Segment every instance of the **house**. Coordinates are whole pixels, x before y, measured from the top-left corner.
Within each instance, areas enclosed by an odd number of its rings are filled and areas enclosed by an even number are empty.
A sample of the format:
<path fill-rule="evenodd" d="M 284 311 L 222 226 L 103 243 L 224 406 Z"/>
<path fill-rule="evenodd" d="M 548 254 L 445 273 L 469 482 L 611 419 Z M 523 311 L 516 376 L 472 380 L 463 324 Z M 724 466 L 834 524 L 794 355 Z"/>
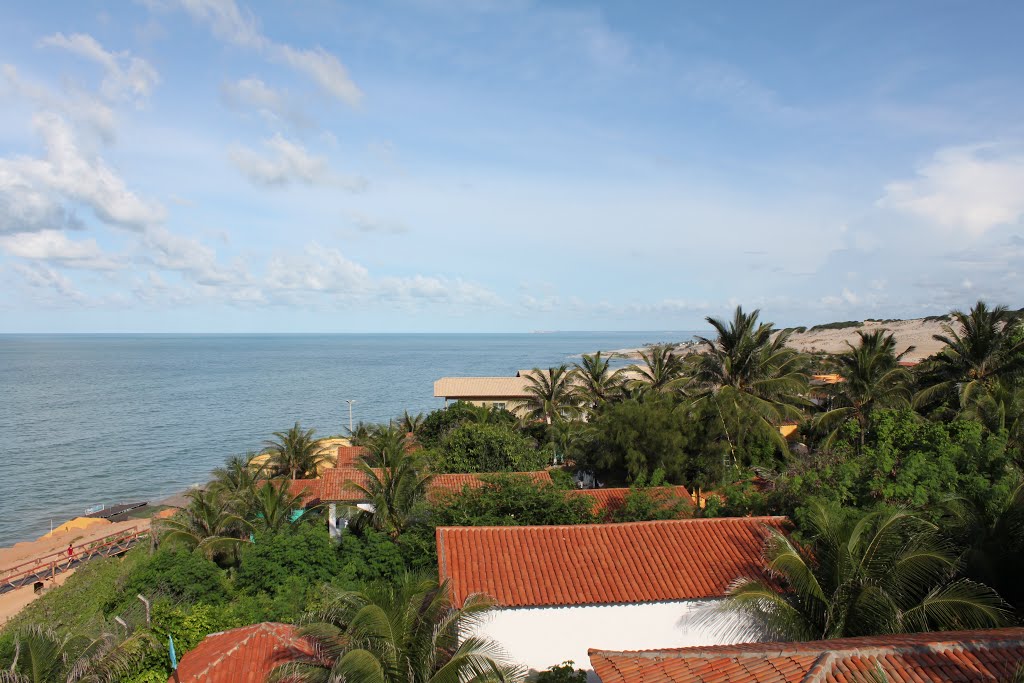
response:
<path fill-rule="evenodd" d="M 176 674 L 168 678 L 168 683 L 263 683 L 274 668 L 289 661 L 311 658 L 315 654 L 311 643 L 297 634 L 296 626 L 266 622 L 209 635 L 195 648 L 181 658 Z"/>
<path fill-rule="evenodd" d="M 516 405 L 529 397 L 527 389 L 529 383 L 526 378 L 518 374 L 514 377 L 443 377 L 434 382 L 434 396 L 443 398 L 447 407 L 448 401 L 464 401 L 480 406 L 514 410 Z"/>
<path fill-rule="evenodd" d="M 789 643 L 764 643 L 625 652 L 590 650 L 590 662 L 603 683 L 708 683 L 712 681 L 727 681 L 731 683 L 860 683 L 912 681 L 916 683 L 955 681 L 1011 681 L 1024 660 L 1024 628 L 891 635 Z"/>
<path fill-rule="evenodd" d="M 476 633 L 499 641 L 512 659 L 539 671 L 570 659 L 585 667 L 590 647 L 620 650 L 722 644 L 736 641 L 723 633 L 726 629 L 744 631 L 749 624 L 739 616 L 725 617 L 720 629 L 700 625 L 695 618 L 709 611 L 737 578 L 763 575 L 762 549 L 770 527 L 783 530 L 789 523 L 782 517 L 679 520 L 568 526 L 474 527 L 439 527 L 436 532 L 440 580 L 449 580 L 454 602 L 460 606 L 471 594 L 484 593 L 496 601 L 497 609 Z"/>

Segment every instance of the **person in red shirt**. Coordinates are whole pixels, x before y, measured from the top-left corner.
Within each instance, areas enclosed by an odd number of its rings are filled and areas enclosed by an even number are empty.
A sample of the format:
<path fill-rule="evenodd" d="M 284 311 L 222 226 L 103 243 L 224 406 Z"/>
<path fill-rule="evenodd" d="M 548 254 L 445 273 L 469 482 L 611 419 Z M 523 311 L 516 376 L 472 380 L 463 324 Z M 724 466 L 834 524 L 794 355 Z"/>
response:
<path fill-rule="evenodd" d="M 68 547 L 67 552 L 69 559 L 73 558 L 74 552 L 72 542 L 71 544 L 70 542 Z"/>

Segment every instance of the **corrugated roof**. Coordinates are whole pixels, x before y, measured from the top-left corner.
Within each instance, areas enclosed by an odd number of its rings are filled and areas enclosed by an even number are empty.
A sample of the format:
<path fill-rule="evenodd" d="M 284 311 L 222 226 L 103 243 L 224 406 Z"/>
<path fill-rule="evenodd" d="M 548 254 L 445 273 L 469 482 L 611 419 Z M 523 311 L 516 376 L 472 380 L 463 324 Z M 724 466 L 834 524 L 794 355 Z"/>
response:
<path fill-rule="evenodd" d="M 493 398 L 522 399 L 529 395 L 525 388 L 530 384 L 527 380 L 519 377 L 443 377 L 434 382 L 434 396 L 454 399 Z"/>
<path fill-rule="evenodd" d="M 730 583 L 743 576 L 759 576 L 763 570 L 762 551 L 768 525 L 781 529 L 788 523 L 784 517 L 679 520 L 597 525 L 499 527 L 439 527 L 436 531 L 440 577 L 451 581 L 454 599 L 459 605 L 473 593 L 485 593 L 506 607 L 639 603 L 723 597 Z"/>
<path fill-rule="evenodd" d="M 591 664 L 603 683 L 708 683 L 715 681 L 734 683 L 801 683 L 805 682 L 862 683 L 873 681 L 878 671 L 884 672 L 885 680 L 894 682 L 911 681 L 917 683 L 947 681 L 1009 681 L 1024 658 L 1024 628 L 893 635 L 791 643 L 761 643 L 629 652 L 589 651 Z"/>
<path fill-rule="evenodd" d="M 313 648 L 309 642 L 297 636 L 296 627 L 285 624 L 268 622 L 208 635 L 195 649 L 186 654 L 179 663 L 177 675 L 168 679 L 169 683 L 179 680 L 183 683 L 264 683 L 269 673 L 278 665 L 300 658 L 313 656 Z"/>
<path fill-rule="evenodd" d="M 567 495 L 589 497 L 596 501 L 592 509 L 595 514 L 606 517 L 625 505 L 627 495 L 633 489 L 625 488 L 599 488 L 597 489 L 572 489 L 567 491 Z M 686 504 L 686 508 L 692 508 L 692 498 L 686 486 L 673 486 L 655 487 L 647 489 L 652 497 L 667 503 L 672 503 L 678 499 L 682 499 Z"/>

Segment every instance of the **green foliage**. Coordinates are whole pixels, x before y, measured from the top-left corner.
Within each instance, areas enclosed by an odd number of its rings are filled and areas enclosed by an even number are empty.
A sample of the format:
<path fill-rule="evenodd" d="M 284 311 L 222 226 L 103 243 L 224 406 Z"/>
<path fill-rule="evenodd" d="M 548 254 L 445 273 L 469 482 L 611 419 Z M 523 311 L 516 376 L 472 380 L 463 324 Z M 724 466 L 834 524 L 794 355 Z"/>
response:
<path fill-rule="evenodd" d="M 863 327 L 863 322 L 859 321 L 838 321 L 840 322 L 835 322 L 816 325 L 810 328 L 809 332 L 839 329 L 846 329 Z"/>
<path fill-rule="evenodd" d="M 573 660 L 568 660 L 559 665 L 554 665 L 543 671 L 539 672 L 535 680 L 538 683 L 586 683 L 587 679 L 587 672 L 582 669 L 575 669 Z"/>
<path fill-rule="evenodd" d="M 574 444 L 572 455 L 578 466 L 593 469 L 606 478 L 619 481 L 635 479 L 660 469 L 665 471 L 668 479 L 678 481 L 684 476 L 688 442 L 687 433 L 693 431 L 686 422 L 682 413 L 670 398 L 652 393 L 642 400 L 629 400 L 607 406 L 605 410 L 598 414 L 583 437 Z"/>
<path fill-rule="evenodd" d="M 624 504 L 611 512 L 611 522 L 629 522 L 678 519 L 692 516 L 692 505 L 688 499 L 679 496 L 674 488 L 664 486 L 664 472 L 657 469 L 648 482 L 645 476 L 637 479 L 631 486 L 625 497 Z"/>
<path fill-rule="evenodd" d="M 564 491 L 549 485 L 539 484 L 524 476 L 512 474 L 488 476 L 483 486 L 476 488 L 466 488 L 460 493 L 446 496 L 433 509 L 432 524 L 436 526 L 502 526 L 572 524 L 592 523 L 591 500 L 585 497 L 567 496 Z"/>
<path fill-rule="evenodd" d="M 547 471 L 555 488 L 562 489 L 573 489 L 576 485 L 573 475 L 563 469 L 554 468 Z"/>
<path fill-rule="evenodd" d="M 416 439 L 427 449 L 433 449 L 439 447 L 442 441 L 449 431 L 460 425 L 468 422 L 477 423 L 483 422 L 504 425 L 511 427 L 515 425 L 517 421 L 516 417 L 510 412 L 504 409 L 486 408 L 474 405 L 468 402 L 458 401 L 445 408 L 433 411 L 425 417 L 416 432 Z"/>
<path fill-rule="evenodd" d="M 179 549 L 162 549 L 137 564 L 127 575 L 118 593 L 133 602 L 138 594 L 151 598 L 161 596 L 176 600 L 220 604 L 228 599 L 229 589 L 224 573 L 215 563 L 200 555 Z"/>
<path fill-rule="evenodd" d="M 318 524 L 300 524 L 290 532 L 256 534 L 254 543 L 246 545 L 242 552 L 242 560 L 235 578 L 235 586 L 240 591 L 253 594 L 262 592 L 274 597 L 292 579 L 308 586 L 330 581 L 340 568 L 340 560 L 336 548 L 328 536 L 326 527 Z"/>
<path fill-rule="evenodd" d="M 355 531 L 349 531 L 342 534 L 340 546 L 338 550 L 340 567 L 335 582 L 346 587 L 352 587 L 369 581 L 390 580 L 400 576 L 405 570 L 406 564 L 401 547 L 385 534 L 368 527 Z"/>
<path fill-rule="evenodd" d="M 537 450 L 531 441 L 516 431 L 504 425 L 467 423 L 456 427 L 444 438 L 432 468 L 438 472 L 481 472 L 530 471 L 543 468 L 547 460 L 545 454 Z"/>

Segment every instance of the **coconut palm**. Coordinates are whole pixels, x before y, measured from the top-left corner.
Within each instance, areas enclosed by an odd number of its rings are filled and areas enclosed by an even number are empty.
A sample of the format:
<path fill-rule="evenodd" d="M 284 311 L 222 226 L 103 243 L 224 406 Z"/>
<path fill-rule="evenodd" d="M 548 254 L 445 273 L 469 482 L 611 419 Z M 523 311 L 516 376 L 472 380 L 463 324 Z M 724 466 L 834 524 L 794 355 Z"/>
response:
<path fill-rule="evenodd" d="M 982 498 L 971 499 L 958 497 L 948 501 L 944 507 L 947 514 L 943 520 L 943 527 L 954 543 L 965 548 L 964 563 L 965 574 L 996 589 L 1019 610 L 1024 609 L 1024 589 L 1019 578 L 1024 575 L 1024 482 L 1018 474 L 1016 484 L 1007 489 L 1000 486 L 994 487 Z"/>
<path fill-rule="evenodd" d="M 951 314 L 954 324 L 944 324 L 942 335 L 933 335 L 934 339 L 945 344 L 943 350 L 928 360 L 923 366 L 925 387 L 914 397 L 915 407 L 924 406 L 942 400 L 952 400 L 961 411 L 991 388 L 998 379 L 1019 374 L 1024 370 L 1024 338 L 1020 332 L 1016 315 L 1003 306 L 990 307 L 981 300 L 967 313 L 955 310 Z"/>
<path fill-rule="evenodd" d="M 207 490 L 195 489 L 185 494 L 191 502 L 173 517 L 156 522 L 161 542 L 179 542 L 199 553 L 222 564 L 229 564 L 237 560 L 237 553 L 251 527 L 240 513 L 237 502 L 221 491 L 214 489 Z"/>
<path fill-rule="evenodd" d="M 293 513 L 303 508 L 304 493 L 292 494 L 286 481 L 272 480 L 257 486 L 252 497 L 247 516 L 253 526 L 273 532 L 277 532 L 293 523 Z"/>
<path fill-rule="evenodd" d="M 406 450 L 409 444 L 406 431 L 402 428 L 391 426 L 377 429 L 365 442 L 367 453 L 364 458 L 371 467 L 378 467 L 385 466 Z"/>
<path fill-rule="evenodd" d="M 577 394 L 588 410 L 591 413 L 607 402 L 620 398 L 625 380 L 624 370 L 620 369 L 613 370 L 610 366 L 610 359 L 599 351 L 592 355 L 584 354 L 580 363 L 575 364 L 575 381 Z"/>
<path fill-rule="evenodd" d="M 646 391 L 659 392 L 666 392 L 678 389 L 683 380 L 685 368 L 684 358 L 675 352 L 674 344 L 655 344 L 639 352 L 643 363 L 631 366 L 630 370 L 638 374 L 638 378 L 630 382 Z"/>
<path fill-rule="evenodd" d="M 580 415 L 580 402 L 574 383 L 576 373 L 565 364 L 545 370 L 535 368 L 524 376 L 527 381 L 525 389 L 528 397 L 517 403 L 517 407 L 522 410 L 525 418 L 531 420 L 542 420 L 550 425 L 555 421 L 574 418 Z"/>
<path fill-rule="evenodd" d="M 60 634 L 50 628 L 37 625 L 29 625 L 16 632 L 14 638 L 14 653 L 12 662 L 4 671 L 0 671 L 0 683 L 104 683 L 122 680 L 141 659 L 146 642 L 140 638 L 135 637 L 126 641 L 113 634 L 105 632 L 93 637 L 82 635 Z"/>
<path fill-rule="evenodd" d="M 871 414 L 877 408 L 898 408 L 908 406 L 911 398 L 909 384 L 911 377 L 909 371 L 899 365 L 899 361 L 914 349 L 913 345 L 897 354 L 895 336 L 881 329 L 869 333 L 858 330 L 859 344 L 855 346 L 847 342 L 848 350 L 834 358 L 843 381 L 833 385 L 832 408 L 818 416 L 816 423 L 819 428 L 832 431 L 824 444 L 828 449 L 840 431 L 843 424 L 852 419 L 858 423 L 861 447 L 863 448 Z"/>
<path fill-rule="evenodd" d="M 327 460 L 327 455 L 323 450 L 318 439 L 314 438 L 315 429 L 303 430 L 298 421 L 286 432 L 273 432 L 274 440 L 265 441 L 266 450 L 270 455 L 270 465 L 275 474 L 293 479 L 316 477 L 319 469 Z"/>
<path fill-rule="evenodd" d="M 966 406 L 960 415 L 965 418 L 977 420 L 993 433 L 1005 432 L 1007 439 L 1007 447 L 1011 450 L 1020 450 L 1024 445 L 1024 386 L 1019 382 L 1015 382 L 1008 378 L 1000 378 L 986 391 Z"/>
<path fill-rule="evenodd" d="M 425 418 L 422 412 L 415 415 L 411 415 L 408 410 L 404 410 L 403 414 L 398 420 L 398 424 L 403 433 L 408 434 L 417 432 L 422 425 Z"/>
<path fill-rule="evenodd" d="M 697 337 L 703 352 L 693 356 L 693 402 L 711 402 L 725 427 L 733 459 L 747 431 L 756 431 L 772 441 L 784 453 L 789 451 L 776 425 L 788 420 L 799 420 L 803 413 L 796 407 L 808 404 L 802 397 L 807 388 L 807 376 L 802 368 L 799 354 L 785 346 L 790 333 L 776 330 L 772 323 L 758 323 L 759 309 L 747 314 L 738 306 L 730 322 L 710 317 L 705 319 L 719 333 L 715 340 Z"/>
<path fill-rule="evenodd" d="M 728 613 L 745 615 L 756 632 L 776 640 L 806 640 L 942 630 L 991 628 L 1010 623 L 1013 619 L 1004 602 L 991 588 L 968 580 L 952 578 L 958 568 L 958 554 L 942 540 L 935 525 L 912 512 L 887 510 L 851 517 L 846 510 L 812 503 L 803 529 L 809 536 L 809 546 L 799 546 L 778 530 L 770 529 L 764 552 L 769 578 L 738 580 L 730 589 L 721 609 Z"/>
<path fill-rule="evenodd" d="M 357 465 L 363 476 L 364 483 L 351 482 L 348 487 L 359 498 L 367 502 L 372 510 L 357 509 L 356 523 L 367 523 L 394 538 L 400 536 L 415 520 L 421 504 L 425 499 L 431 477 L 426 471 L 418 453 L 401 450 L 394 454 L 386 467 L 374 468 L 364 462 Z"/>
<path fill-rule="evenodd" d="M 245 456 L 232 456 L 227 459 L 224 466 L 214 469 L 210 488 L 223 492 L 228 496 L 238 502 L 239 507 L 244 509 L 250 505 L 253 496 L 259 483 L 265 480 L 268 472 L 265 464 L 257 464 L 253 462 L 255 457 L 252 453 Z"/>
<path fill-rule="evenodd" d="M 522 680 L 524 671 L 508 663 L 496 643 L 473 634 L 494 607 L 490 600 L 480 595 L 472 595 L 460 606 L 453 604 L 448 582 L 439 584 L 434 579 L 405 575 L 396 581 L 375 583 L 360 591 L 335 592 L 325 609 L 309 617 L 312 622 L 299 631 L 313 643 L 316 656 L 305 661 L 287 663 L 275 670 L 270 680 L 321 683 L 332 681 L 358 681 L 368 683 L 499 683 Z"/>

